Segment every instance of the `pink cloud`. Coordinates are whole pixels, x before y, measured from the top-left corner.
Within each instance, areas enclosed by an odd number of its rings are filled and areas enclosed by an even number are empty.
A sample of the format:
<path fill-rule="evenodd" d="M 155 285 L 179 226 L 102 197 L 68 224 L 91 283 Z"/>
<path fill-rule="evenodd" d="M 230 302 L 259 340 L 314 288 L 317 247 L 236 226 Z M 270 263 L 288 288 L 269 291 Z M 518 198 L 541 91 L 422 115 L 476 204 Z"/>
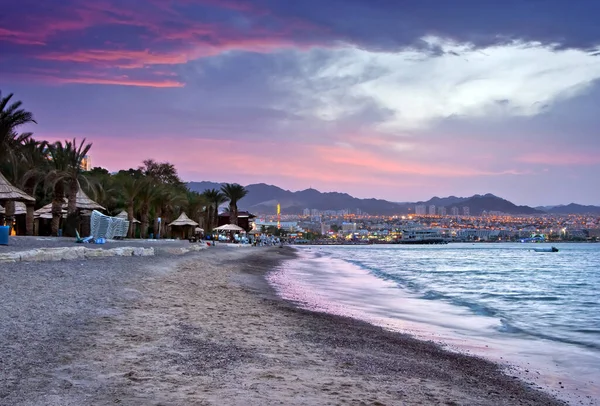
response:
<path fill-rule="evenodd" d="M 283 21 L 272 15 L 267 10 L 250 3 L 231 0 L 224 1 L 204 0 L 187 0 L 182 3 L 191 5 L 198 4 L 230 9 L 255 16 L 266 16 L 273 21 L 277 21 L 276 28 L 268 30 L 256 25 L 249 31 L 236 29 L 228 25 L 198 21 L 183 14 L 170 1 L 156 0 L 150 1 L 146 7 L 133 9 L 111 0 L 99 0 L 95 2 L 74 1 L 53 9 L 54 15 L 31 14 L 24 17 L 22 23 L 13 27 L 0 28 L 0 41 L 26 46 L 25 58 L 53 62 L 59 65 L 69 66 L 69 69 L 59 69 L 54 83 L 89 83 L 118 85 L 155 86 L 156 82 L 137 77 L 145 75 L 141 68 L 181 65 L 193 60 L 217 55 L 232 50 L 239 50 L 266 53 L 284 48 L 313 46 L 315 44 L 306 41 L 299 43 L 294 38 L 294 33 L 320 29 L 311 24 L 293 19 Z M 87 29 L 104 27 L 110 25 L 130 26 L 141 29 L 144 49 L 134 49 L 126 42 L 130 39 L 126 36 L 121 43 L 105 41 L 103 45 L 98 45 L 97 39 L 93 48 L 85 48 L 80 45 L 68 47 L 69 39 L 60 48 L 42 47 L 38 46 L 51 44 L 63 35 L 85 37 Z M 104 79 L 92 79 L 82 78 L 81 70 L 93 70 Z M 119 69 L 132 70 L 127 81 L 120 76 Z M 181 84 L 172 81 L 158 85 L 163 86 L 180 86 Z M 24 69 L 19 71 L 19 77 L 26 77 L 30 70 Z"/>
<path fill-rule="evenodd" d="M 530 164 L 539 164 L 553 166 L 568 166 L 591 165 L 596 165 L 600 164 L 600 153 L 554 152 L 533 152 L 531 153 L 523 154 L 517 158 L 517 161 Z"/>
<path fill-rule="evenodd" d="M 159 74 L 144 78 L 134 78 L 124 75 L 100 76 L 92 72 L 81 72 L 73 73 L 69 75 L 49 69 L 35 69 L 32 73 L 24 74 L 8 74 L 6 77 L 18 80 L 25 80 L 36 83 L 40 83 L 50 85 L 75 84 L 89 84 L 112 85 L 141 87 L 164 88 L 180 88 L 185 86 L 185 84 L 175 79 L 165 79 L 165 76 L 170 76 L 172 75 Z"/>

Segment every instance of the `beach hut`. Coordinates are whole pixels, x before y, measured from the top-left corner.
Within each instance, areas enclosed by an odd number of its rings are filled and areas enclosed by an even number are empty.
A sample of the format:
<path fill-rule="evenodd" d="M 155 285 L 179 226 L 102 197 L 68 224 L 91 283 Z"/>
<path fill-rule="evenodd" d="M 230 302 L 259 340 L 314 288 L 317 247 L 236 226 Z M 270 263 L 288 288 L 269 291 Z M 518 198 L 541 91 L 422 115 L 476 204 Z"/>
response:
<path fill-rule="evenodd" d="M 246 232 L 252 229 L 253 220 L 256 216 L 251 213 L 247 211 L 239 211 L 237 216 L 237 220 L 238 226 L 242 227 Z M 218 217 L 218 226 L 222 226 L 230 224 L 230 213 L 227 211 L 219 214 Z"/>
<path fill-rule="evenodd" d="M 175 230 L 179 231 L 182 239 L 188 238 L 199 224 L 190 219 L 183 211 L 180 216 L 174 221 L 167 225 L 173 228 L 174 232 Z"/>
<path fill-rule="evenodd" d="M 12 227 L 14 218 L 14 202 L 23 202 L 31 207 L 31 212 L 33 215 L 33 204 L 35 203 L 35 199 L 19 189 L 15 187 L 0 173 L 0 204 L 4 205 L 5 213 L 5 220 L 8 226 Z"/>
<path fill-rule="evenodd" d="M 81 229 L 79 231 L 81 235 L 89 235 L 91 211 L 96 210 L 101 210 L 106 211 L 106 209 L 102 206 L 88 197 L 86 193 L 80 187 L 76 197 L 76 205 L 77 209 L 81 210 L 81 215 L 84 220 L 81 225 Z M 36 230 L 45 230 L 44 235 L 50 235 L 49 225 L 47 220 L 52 220 L 52 202 L 35 211 L 34 215 L 36 219 Z M 63 218 L 66 217 L 68 201 L 65 197 L 62 208 Z"/>

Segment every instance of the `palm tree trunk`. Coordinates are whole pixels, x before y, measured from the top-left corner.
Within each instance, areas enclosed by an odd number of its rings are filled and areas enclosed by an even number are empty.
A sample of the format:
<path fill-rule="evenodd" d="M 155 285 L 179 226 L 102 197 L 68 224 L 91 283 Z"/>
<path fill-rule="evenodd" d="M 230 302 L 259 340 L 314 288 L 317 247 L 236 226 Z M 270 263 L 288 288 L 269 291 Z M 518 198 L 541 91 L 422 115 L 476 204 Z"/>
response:
<path fill-rule="evenodd" d="M 71 180 L 69 183 L 68 201 L 67 210 L 67 215 L 77 214 L 77 209 L 76 200 L 77 194 L 79 190 L 79 184 L 77 180 L 75 179 L 76 180 Z"/>
<path fill-rule="evenodd" d="M 167 238 L 172 238 L 172 229 L 171 227 L 167 227 L 166 225 L 171 223 L 173 219 L 172 210 L 168 209 L 164 211 L 164 216 L 163 220 L 166 228 L 166 233 Z"/>
<path fill-rule="evenodd" d="M 55 185 L 54 190 L 52 204 L 52 211 L 51 232 L 52 236 L 58 236 L 59 232 L 62 215 L 62 211 L 64 203 L 64 190 L 63 185 L 60 181 Z"/>
<path fill-rule="evenodd" d="M 9 234 L 13 233 L 12 232 L 12 228 L 14 220 L 15 206 L 15 202 L 11 200 L 10 201 L 6 201 L 5 208 L 5 219 L 6 225 L 10 227 L 9 230 Z"/>
<path fill-rule="evenodd" d="M 34 236 L 34 224 L 35 220 L 34 215 L 34 204 L 30 203 L 26 203 L 26 236 Z M 34 181 L 32 182 L 27 182 L 24 188 L 24 192 L 31 196 L 35 196 L 35 190 L 38 184 Z"/>
<path fill-rule="evenodd" d="M 230 206 L 229 215 L 230 215 L 229 220 L 230 224 L 233 224 L 237 226 L 237 212 L 238 212 L 236 203 L 234 202 L 232 202 Z"/>
<path fill-rule="evenodd" d="M 79 190 L 79 184 L 76 178 L 69 181 L 68 201 L 67 208 L 67 220 L 65 224 L 65 235 L 71 237 L 75 237 L 77 228 L 79 227 L 79 217 L 77 212 L 76 197 Z"/>
<path fill-rule="evenodd" d="M 149 224 L 149 207 L 145 206 L 143 208 L 142 206 L 141 217 L 141 229 L 140 234 L 141 238 L 147 238 L 147 232 Z"/>
<path fill-rule="evenodd" d="M 34 220 L 35 222 L 34 213 L 34 205 L 30 203 L 26 204 L 26 235 L 29 236 L 33 236 L 34 234 Z"/>
<path fill-rule="evenodd" d="M 204 227 L 207 233 L 212 230 L 212 205 L 208 205 L 206 208 L 206 211 L 204 216 L 205 218 L 205 222 Z"/>
<path fill-rule="evenodd" d="M 133 238 L 134 236 L 135 225 L 133 219 L 134 221 L 134 211 L 133 202 L 129 202 L 127 209 L 128 218 L 129 224 L 128 234 L 128 238 Z"/>
<path fill-rule="evenodd" d="M 218 203 L 215 203 L 215 205 L 213 213 L 213 220 L 212 224 L 214 227 L 212 228 L 214 228 L 218 227 L 219 223 L 218 218 Z"/>

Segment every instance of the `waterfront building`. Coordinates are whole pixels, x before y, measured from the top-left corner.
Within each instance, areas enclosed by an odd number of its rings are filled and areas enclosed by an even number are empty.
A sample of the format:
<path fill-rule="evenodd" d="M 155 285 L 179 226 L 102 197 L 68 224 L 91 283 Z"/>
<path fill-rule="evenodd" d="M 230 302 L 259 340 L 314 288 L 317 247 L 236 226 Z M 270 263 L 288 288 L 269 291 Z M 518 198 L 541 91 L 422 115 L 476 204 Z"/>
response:
<path fill-rule="evenodd" d="M 436 213 L 436 206 L 432 204 L 432 205 L 429 206 L 429 215 L 435 215 Z"/>
<path fill-rule="evenodd" d="M 357 229 L 357 223 L 348 223 L 344 222 L 343 224 L 342 222 L 342 230 L 345 232 L 355 232 Z"/>

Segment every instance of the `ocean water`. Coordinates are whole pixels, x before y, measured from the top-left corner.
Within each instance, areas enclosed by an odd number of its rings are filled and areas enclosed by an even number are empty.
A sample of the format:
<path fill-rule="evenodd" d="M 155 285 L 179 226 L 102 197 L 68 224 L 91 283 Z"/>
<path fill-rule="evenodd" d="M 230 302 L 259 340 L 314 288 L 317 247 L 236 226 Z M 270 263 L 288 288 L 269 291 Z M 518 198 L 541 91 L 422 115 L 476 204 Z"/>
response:
<path fill-rule="evenodd" d="M 424 339 L 431 339 L 451 349 L 485 357 L 500 363 L 521 378 L 575 404 L 600 404 L 600 244 L 559 244 L 557 253 L 535 253 L 532 248 L 549 247 L 549 244 L 465 244 L 440 245 L 315 246 L 298 248 L 299 258 L 285 262 L 270 278 L 280 295 L 306 308 L 358 318 Z"/>

